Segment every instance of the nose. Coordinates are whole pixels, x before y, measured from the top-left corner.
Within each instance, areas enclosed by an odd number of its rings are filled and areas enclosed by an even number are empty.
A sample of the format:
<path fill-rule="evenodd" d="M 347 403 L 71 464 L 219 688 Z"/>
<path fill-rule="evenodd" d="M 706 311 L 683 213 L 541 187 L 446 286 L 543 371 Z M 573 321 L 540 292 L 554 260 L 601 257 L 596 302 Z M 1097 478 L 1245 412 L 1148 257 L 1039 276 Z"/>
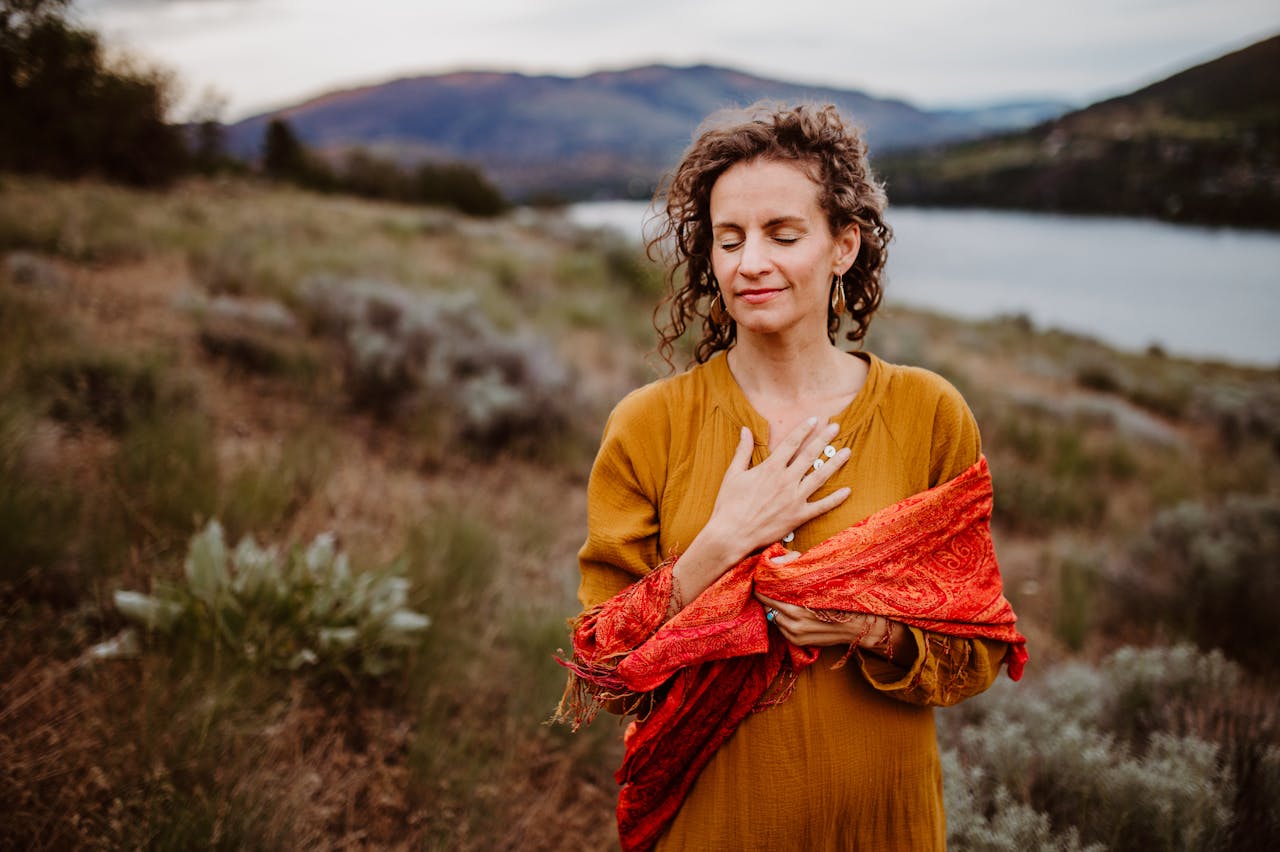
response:
<path fill-rule="evenodd" d="M 771 264 L 767 242 L 762 236 L 748 234 L 744 239 L 739 262 L 739 269 L 740 273 L 749 277 L 757 277 L 769 271 Z"/>

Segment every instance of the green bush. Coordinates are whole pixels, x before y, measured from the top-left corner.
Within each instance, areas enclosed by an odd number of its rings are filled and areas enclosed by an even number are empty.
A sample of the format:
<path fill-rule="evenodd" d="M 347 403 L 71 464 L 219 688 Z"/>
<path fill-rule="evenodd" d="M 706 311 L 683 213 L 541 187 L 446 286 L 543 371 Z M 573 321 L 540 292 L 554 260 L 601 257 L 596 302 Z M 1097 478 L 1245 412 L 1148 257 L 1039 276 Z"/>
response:
<path fill-rule="evenodd" d="M 1215 508 L 1188 502 L 1158 514 L 1132 549 L 1126 570 L 1111 580 L 1111 623 L 1162 629 L 1207 648 L 1221 648 L 1232 657 L 1261 670 L 1274 671 L 1280 658 L 1280 636 L 1275 629 L 1275 614 L 1280 611 L 1280 501 L 1274 497 L 1234 495 Z"/>
<path fill-rule="evenodd" d="M 1190 850 L 1223 847 L 1241 832 L 1241 822 L 1269 820 L 1265 807 L 1247 811 L 1241 802 L 1269 783 L 1263 771 L 1255 778 L 1243 778 L 1234 757 L 1243 744 L 1223 731 L 1249 731 L 1245 751 L 1263 755 L 1276 732 L 1257 725 L 1243 708 L 1241 670 L 1218 654 L 1201 654 L 1188 645 L 1169 648 L 1121 649 L 1096 667 L 1081 663 L 1066 664 L 1042 673 L 1037 680 L 1014 686 L 1004 681 L 941 717 L 940 742 L 951 754 L 946 789 L 950 840 L 957 848 L 1002 849 L 1034 848 L 1071 849 L 1098 843 L 1111 850 Z M 1217 705 L 1219 716 L 1210 719 L 1204 708 Z"/>
<path fill-rule="evenodd" d="M 123 616 L 155 634 L 225 654 L 250 666 L 272 670 L 306 670 L 321 676 L 336 674 L 349 681 L 382 676 L 402 666 L 408 650 L 418 646 L 431 620 L 408 606 L 410 581 L 399 575 L 399 566 L 356 572 L 328 534 L 317 537 L 306 549 L 295 547 L 286 557 L 246 536 L 233 551 L 227 548 L 221 526 L 214 520 L 193 538 L 184 565 L 183 583 L 158 583 L 154 595 L 118 590 L 113 600 Z M 128 634 L 99 649 L 100 657 L 126 652 L 131 642 Z"/>
<path fill-rule="evenodd" d="M 49 415 L 72 426 L 92 425 L 118 435 L 124 433 L 128 428 L 190 403 L 195 396 L 190 388 L 176 384 L 156 358 L 143 359 L 90 349 L 76 350 L 65 348 L 28 363 L 28 392 L 45 399 Z"/>

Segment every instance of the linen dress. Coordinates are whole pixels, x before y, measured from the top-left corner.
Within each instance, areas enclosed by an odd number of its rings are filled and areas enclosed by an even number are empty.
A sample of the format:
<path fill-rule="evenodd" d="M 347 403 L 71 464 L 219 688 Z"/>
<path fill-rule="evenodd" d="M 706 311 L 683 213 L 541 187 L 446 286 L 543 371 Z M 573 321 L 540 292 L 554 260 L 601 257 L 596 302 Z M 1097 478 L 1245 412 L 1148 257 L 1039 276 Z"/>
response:
<path fill-rule="evenodd" d="M 825 648 L 817 663 L 803 670 L 788 700 L 748 716 L 703 770 L 657 848 L 661 850 L 944 850 L 945 817 L 932 707 L 953 704 L 991 685 L 1007 646 L 996 641 L 956 639 L 909 628 L 918 652 L 909 668 L 858 650 L 844 669 L 831 668 L 845 654 L 845 647 Z M 589 483 L 588 537 L 580 552 L 580 601 L 585 609 L 609 599 L 687 545 L 707 521 L 744 424 L 755 437 L 752 465 L 768 456 L 768 426 L 739 388 L 722 353 L 700 366 L 634 391 L 618 404 L 609 419 Z M 865 384 L 841 415 L 834 448 L 851 447 L 852 457 L 813 498 L 847 485 L 853 492 L 839 507 L 798 528 L 790 547 L 803 551 L 884 507 L 957 476 L 980 457 L 980 439 L 974 419 L 959 393 L 942 378 L 923 369 L 893 365 L 866 353 L 858 353 L 870 366 Z"/>

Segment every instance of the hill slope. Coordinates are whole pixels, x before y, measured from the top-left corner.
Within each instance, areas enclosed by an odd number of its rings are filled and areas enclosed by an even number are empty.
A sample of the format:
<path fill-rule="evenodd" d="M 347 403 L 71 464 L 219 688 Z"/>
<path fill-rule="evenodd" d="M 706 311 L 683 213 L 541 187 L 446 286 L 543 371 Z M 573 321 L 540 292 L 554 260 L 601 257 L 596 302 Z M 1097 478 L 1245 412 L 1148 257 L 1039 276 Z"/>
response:
<path fill-rule="evenodd" d="M 249 118 L 229 128 L 232 147 L 242 156 L 255 156 L 267 123 L 277 114 L 286 117 L 303 141 L 326 150 L 359 144 L 402 159 L 441 158 L 468 161 L 485 169 L 505 191 L 518 197 L 541 191 L 567 195 L 646 196 L 662 171 L 676 159 L 700 121 L 716 108 L 745 105 L 762 98 L 831 102 L 865 126 L 872 145 L 881 150 L 971 137 L 989 131 L 992 121 L 1005 128 L 1062 111 L 1057 104 L 1020 105 L 1020 109 L 926 112 L 900 101 L 875 98 L 861 92 L 788 83 L 707 65 L 683 68 L 655 65 L 619 71 L 604 71 L 577 78 L 485 72 L 466 72 L 401 79 L 385 84 L 329 94 L 277 113 Z"/>
<path fill-rule="evenodd" d="M 980 206 L 1153 216 L 1176 221 L 1280 228 L 1280 92 L 1274 84 L 1280 65 L 1280 35 L 1173 76 L 1131 94 L 1096 104 L 1026 130 L 987 139 L 897 154 L 879 161 L 895 202 L 949 206 Z"/>

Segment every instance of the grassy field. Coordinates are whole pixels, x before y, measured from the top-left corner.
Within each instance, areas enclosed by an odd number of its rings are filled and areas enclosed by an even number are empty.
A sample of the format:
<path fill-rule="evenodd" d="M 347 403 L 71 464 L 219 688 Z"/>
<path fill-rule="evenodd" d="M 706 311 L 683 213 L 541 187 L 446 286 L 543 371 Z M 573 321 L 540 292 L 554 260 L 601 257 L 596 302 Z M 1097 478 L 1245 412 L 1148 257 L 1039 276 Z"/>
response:
<path fill-rule="evenodd" d="M 564 680 L 553 659 L 575 607 L 576 551 L 585 533 L 585 479 L 606 412 L 626 391 L 655 376 L 650 317 L 659 275 L 621 240 L 576 229 L 552 213 L 517 212 L 498 220 L 471 220 L 441 211 L 323 197 L 246 182 L 190 182 L 164 195 L 4 176 L 0 181 L 0 807 L 0 848 L 196 848 L 613 849 L 614 780 L 622 730 L 608 718 L 575 735 L 546 725 Z M 997 483 L 996 534 L 1007 584 L 1034 656 L 1027 678 L 940 714 L 952 847 L 962 849 L 1144 849 L 1259 848 L 1280 828 L 1280 732 L 1275 714 L 1280 562 L 1280 373 L 1123 352 L 1007 318 L 982 324 L 896 309 L 877 318 L 868 347 L 888 359 L 934 368 L 959 385 L 976 412 Z M 231 547 L 247 536 L 304 566 L 318 536 L 331 532 L 356 584 L 395 576 L 408 606 L 432 621 L 414 642 L 397 642 L 334 604 L 336 576 L 307 568 L 272 591 L 207 582 L 192 566 L 191 538 L 217 518 Z M 122 589 L 188 602 L 178 628 L 139 628 L 117 604 Z M 136 643 L 102 648 L 133 626 Z"/>

